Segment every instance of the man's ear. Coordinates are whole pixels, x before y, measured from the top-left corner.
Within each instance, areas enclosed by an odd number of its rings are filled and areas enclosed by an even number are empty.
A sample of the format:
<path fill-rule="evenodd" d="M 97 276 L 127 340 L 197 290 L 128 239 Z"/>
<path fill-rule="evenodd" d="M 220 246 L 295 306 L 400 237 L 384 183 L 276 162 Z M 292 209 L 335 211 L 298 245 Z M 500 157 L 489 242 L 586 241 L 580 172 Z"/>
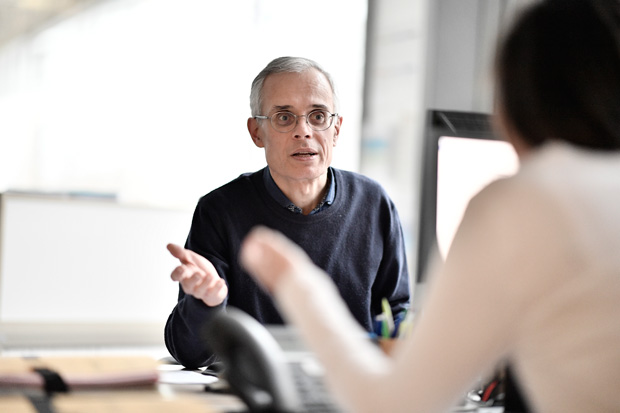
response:
<path fill-rule="evenodd" d="M 247 125 L 248 131 L 254 143 L 257 147 L 262 148 L 264 147 L 264 143 L 259 135 L 259 124 L 257 119 L 250 117 L 247 121 Z"/>
<path fill-rule="evenodd" d="M 335 130 L 334 128 L 335 131 L 333 139 L 333 146 L 336 146 L 339 135 L 340 130 L 343 118 L 339 116 L 336 120 L 336 122 L 334 126 Z"/>

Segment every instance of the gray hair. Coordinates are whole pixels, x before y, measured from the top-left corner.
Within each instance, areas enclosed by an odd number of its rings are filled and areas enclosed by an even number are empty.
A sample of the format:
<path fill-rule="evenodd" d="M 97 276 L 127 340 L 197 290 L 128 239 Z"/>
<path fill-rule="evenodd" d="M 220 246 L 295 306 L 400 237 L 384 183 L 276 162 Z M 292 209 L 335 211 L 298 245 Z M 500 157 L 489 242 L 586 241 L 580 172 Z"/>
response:
<path fill-rule="evenodd" d="M 326 71 L 317 63 L 309 59 L 300 57 L 280 57 L 271 61 L 256 77 L 252 83 L 250 97 L 251 116 L 264 115 L 261 113 L 262 103 L 262 90 L 265 80 L 269 75 L 279 73 L 300 73 L 312 69 L 316 69 L 325 76 L 329 83 L 332 91 L 333 97 L 334 111 L 338 113 L 338 99 L 334 82 L 330 74 Z"/>

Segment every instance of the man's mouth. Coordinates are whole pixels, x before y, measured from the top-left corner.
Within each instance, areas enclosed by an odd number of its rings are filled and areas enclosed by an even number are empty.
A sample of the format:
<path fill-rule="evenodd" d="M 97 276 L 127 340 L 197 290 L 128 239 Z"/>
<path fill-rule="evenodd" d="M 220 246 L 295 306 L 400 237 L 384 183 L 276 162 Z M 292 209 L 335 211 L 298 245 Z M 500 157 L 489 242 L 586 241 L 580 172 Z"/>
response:
<path fill-rule="evenodd" d="M 305 157 L 317 155 L 317 153 L 312 151 L 298 151 L 300 152 L 296 152 L 291 156 L 300 157 Z"/>

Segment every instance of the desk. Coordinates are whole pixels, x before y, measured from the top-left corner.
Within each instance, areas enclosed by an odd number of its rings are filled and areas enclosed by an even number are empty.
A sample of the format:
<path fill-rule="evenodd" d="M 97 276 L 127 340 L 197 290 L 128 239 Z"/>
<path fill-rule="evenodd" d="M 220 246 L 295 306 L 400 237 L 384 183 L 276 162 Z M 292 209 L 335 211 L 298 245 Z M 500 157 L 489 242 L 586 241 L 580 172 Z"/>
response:
<path fill-rule="evenodd" d="M 197 372 L 184 371 L 181 366 L 162 363 L 158 366 L 159 381 L 152 385 L 137 387 L 128 387 L 124 389 L 80 390 L 54 396 L 52 406 L 42 390 L 5 389 L 0 391 L 0 412 L 23 413 L 134 413 L 237 413 L 248 412 L 245 405 L 237 396 L 218 390 L 218 383 L 210 385 L 213 391 L 205 391 L 205 382 L 210 378 Z M 503 413 L 503 408 L 479 408 L 475 410 L 467 410 L 468 413 Z M 137 352 L 136 354 L 153 356 L 152 352 Z M 110 355 L 109 351 L 97 354 Z M 68 353 L 82 355 L 85 353 Z M 112 354 L 119 355 L 118 351 Z M 158 350 L 158 355 L 163 354 Z M 158 359 L 163 357 L 152 357 Z"/>
<path fill-rule="evenodd" d="M 81 392 L 68 395 L 62 395 L 54 396 L 52 404 L 42 396 L 38 396 L 18 394 L 6 394 L 0 395 L 0 411 L 8 413 L 73 413 L 77 412 L 92 413 L 211 413 L 235 413 L 247 412 L 245 406 L 234 396 L 209 393 L 176 394 L 173 398 L 163 396 L 157 391 L 118 390 L 118 391 Z"/>
<path fill-rule="evenodd" d="M 0 412 L 23 413 L 111 413 L 225 413 L 246 412 L 247 408 L 239 398 L 231 394 L 219 391 L 205 391 L 204 380 L 218 380 L 196 372 L 184 371 L 181 366 L 162 363 L 156 368 L 159 372 L 159 382 L 146 385 L 92 389 L 80 389 L 64 393 L 57 393 L 51 399 L 47 397 L 42 389 L 22 387 L 0 387 Z M 128 349 L 74 350 L 68 349 L 40 350 L 2 351 L 0 356 L 38 358 L 54 356 L 68 357 L 89 356 L 146 356 L 157 361 L 168 352 L 159 348 L 139 349 Z"/>
<path fill-rule="evenodd" d="M 243 402 L 237 397 L 231 394 L 220 393 L 204 391 L 204 386 L 200 385 L 158 384 L 157 387 L 158 393 L 164 397 L 188 397 L 197 398 L 207 406 L 215 413 L 220 413 L 247 412 L 247 408 Z"/>
<path fill-rule="evenodd" d="M 247 412 L 247 408 L 243 402 L 236 396 L 225 391 L 218 391 L 218 386 L 222 388 L 222 384 L 215 382 L 209 385 L 197 381 L 203 376 L 196 372 L 185 371 L 177 369 L 172 369 L 162 364 L 160 371 L 160 381 L 156 386 L 157 393 L 164 399 L 187 398 L 198 399 L 199 403 L 210 407 L 213 412 L 222 413 Z M 188 381 L 185 376 L 178 378 L 178 382 L 167 380 L 171 377 L 175 379 L 174 375 L 184 373 L 199 376 L 195 383 L 191 377 Z M 206 386 L 210 386 L 212 390 L 205 391 Z M 207 375 L 206 379 L 210 379 Z"/>
<path fill-rule="evenodd" d="M 204 391 L 204 385 L 158 384 L 143 388 L 104 390 L 74 391 L 66 394 L 58 394 L 49 399 L 43 392 L 36 390 L 3 390 L 0 394 L 0 411 L 10 413 L 73 413 L 77 412 L 92 413 L 140 413 L 144 412 L 153 413 L 226 413 L 247 412 L 247 409 L 240 399 L 232 394 L 209 392 Z"/>

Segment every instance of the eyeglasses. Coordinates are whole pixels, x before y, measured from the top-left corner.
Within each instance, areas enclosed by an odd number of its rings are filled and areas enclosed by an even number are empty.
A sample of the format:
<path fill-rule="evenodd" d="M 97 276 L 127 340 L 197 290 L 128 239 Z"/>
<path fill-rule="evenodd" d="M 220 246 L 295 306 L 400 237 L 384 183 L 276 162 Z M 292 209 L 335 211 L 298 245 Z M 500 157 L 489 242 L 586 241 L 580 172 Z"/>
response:
<path fill-rule="evenodd" d="M 337 113 L 333 114 L 325 110 L 318 109 L 312 111 L 306 115 L 296 115 L 288 111 L 279 111 L 270 116 L 259 115 L 254 117 L 256 119 L 270 119 L 271 126 L 277 131 L 283 133 L 293 130 L 297 124 L 298 118 L 305 117 L 308 125 L 315 131 L 322 131 L 327 129 L 332 125 L 334 117 L 338 117 Z"/>

